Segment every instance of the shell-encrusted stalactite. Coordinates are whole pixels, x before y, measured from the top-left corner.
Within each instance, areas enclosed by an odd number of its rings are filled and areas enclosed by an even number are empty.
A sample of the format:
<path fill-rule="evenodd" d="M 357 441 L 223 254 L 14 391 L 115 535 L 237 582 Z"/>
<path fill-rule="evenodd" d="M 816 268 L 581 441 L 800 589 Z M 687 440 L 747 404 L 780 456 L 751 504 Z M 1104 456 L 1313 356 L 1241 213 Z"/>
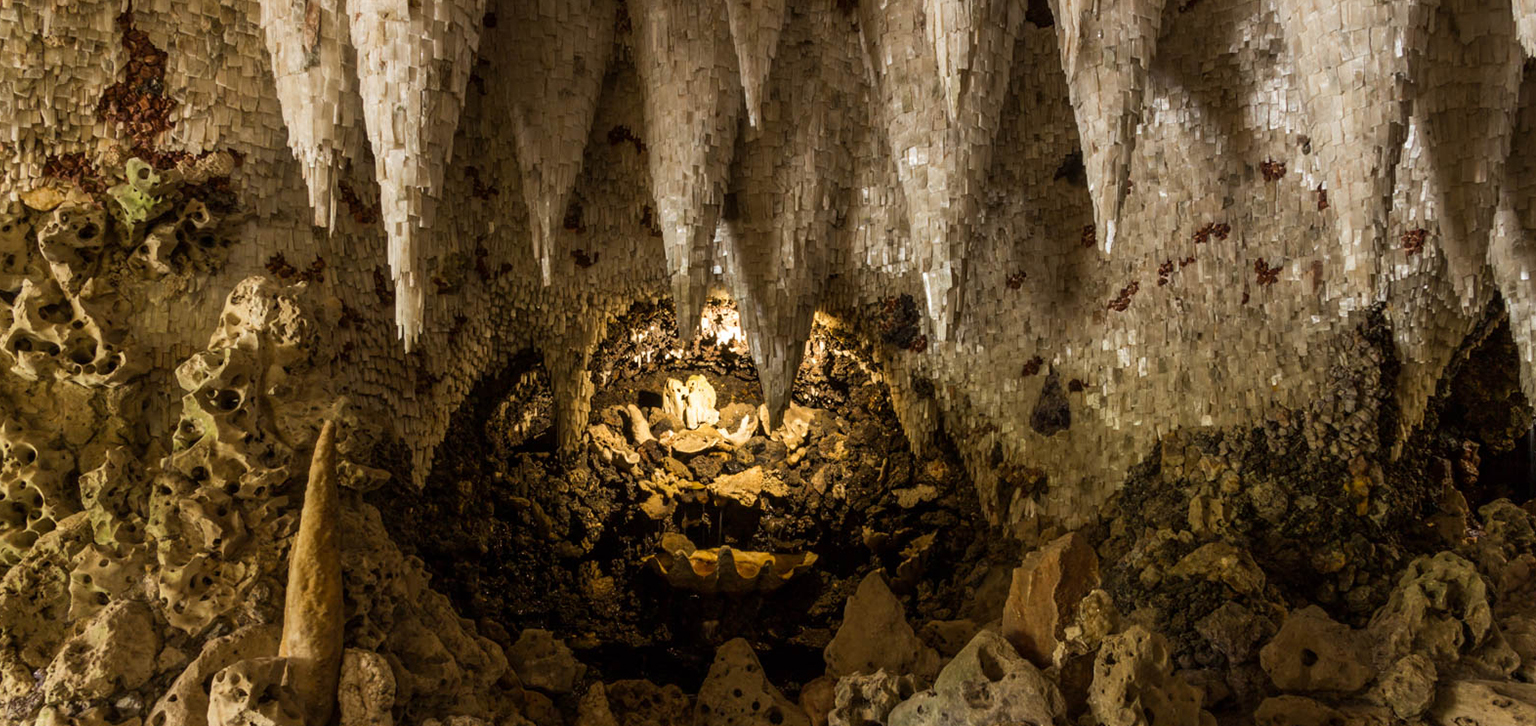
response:
<path fill-rule="evenodd" d="M 712 246 L 743 103 L 737 88 L 740 81 L 724 3 L 687 0 L 637 0 L 628 6 L 635 27 L 636 65 L 644 87 L 645 143 L 649 146 L 648 161 L 677 314 L 679 337 L 691 341 L 697 332 L 703 303 L 712 274 Z"/>
<path fill-rule="evenodd" d="M 732 221 L 732 234 L 726 235 L 728 277 L 763 390 L 770 430 L 779 424 L 789 398 L 826 280 L 836 197 L 847 178 L 850 164 L 843 109 L 853 94 L 837 86 L 845 79 L 856 78 L 857 58 L 844 52 L 852 44 L 819 42 L 811 36 L 811 28 L 846 27 L 847 21 L 827 10 L 797 18 L 785 32 L 784 47 L 760 129 L 741 144 L 735 170 L 738 218 Z"/>
<path fill-rule="evenodd" d="M 334 420 L 326 420 L 315 444 L 298 532 L 290 555 L 282 637 L 278 655 L 287 660 L 294 673 L 293 683 L 305 712 L 305 724 L 327 724 L 335 707 L 341 661 L 344 622 L 340 535 L 341 516 L 336 469 L 336 437 Z"/>
<path fill-rule="evenodd" d="M 1424 0 L 1381 3 L 1374 0 L 1297 0 L 1276 5 L 1308 120 L 1307 133 L 1320 158 L 1346 276 L 1351 286 L 1347 295 L 1363 301 L 1374 298 L 1380 256 L 1387 246 L 1387 223 L 1399 160 L 1407 129 L 1406 106 L 1411 28 L 1421 28 L 1426 20 Z"/>
<path fill-rule="evenodd" d="M 1117 238 L 1121 208 L 1129 189 L 1129 170 L 1150 69 L 1156 50 L 1166 0 L 1052 0 L 1062 65 L 1066 75 L 1080 139 L 1090 196 L 1093 204 L 1101 249 L 1109 254 Z"/>
<path fill-rule="evenodd" d="M 1515 14 L 1516 28 L 1518 36 L 1527 56 L 1536 57 L 1536 0 L 1513 0 L 1513 10 Z"/>
<path fill-rule="evenodd" d="M 511 132 L 516 147 L 524 197 L 530 216 L 533 249 L 544 285 L 550 285 L 552 248 L 567 205 L 567 200 L 581 170 L 583 157 L 613 44 L 615 0 L 573 0 L 554 4 L 524 0 L 514 3 L 508 31 L 510 65 L 500 85 L 509 96 Z"/>
<path fill-rule="evenodd" d="M 915 262 L 922 279 L 927 307 L 937 338 L 946 340 L 960 313 L 972 226 L 998 128 L 1001 109 L 1008 87 L 1015 43 L 1024 11 L 1014 0 L 972 0 L 967 11 L 974 33 L 969 32 L 969 68 L 949 66 L 964 81 L 939 82 L 941 64 L 935 57 L 936 43 L 929 41 L 924 0 L 863 1 L 860 6 L 860 30 L 876 90 L 876 102 L 905 198 Z M 949 112 L 945 87 L 960 82 L 965 92 L 957 95 L 957 113 Z"/>
<path fill-rule="evenodd" d="M 359 85 L 366 128 L 375 158 L 382 218 L 389 241 L 389 260 L 395 284 L 396 321 L 408 352 L 420 333 L 429 271 L 425 265 L 433 256 L 428 245 L 447 164 L 451 161 L 453 139 L 465 98 L 465 89 L 478 45 L 485 0 L 358 0 L 350 10 L 352 41 L 357 50 Z"/>
<path fill-rule="evenodd" d="M 761 127 L 761 111 L 766 83 L 776 55 L 786 12 L 786 0 L 727 0 L 726 3 L 731 34 L 736 51 L 749 121 L 753 128 Z"/>
<path fill-rule="evenodd" d="M 336 177 L 346 160 L 358 159 L 362 135 L 359 127 L 361 111 L 351 53 L 349 23 L 341 0 L 260 0 L 260 20 L 268 50 L 289 145 L 300 166 L 309 191 L 315 226 L 334 228 L 337 210 L 334 202 Z"/>
<path fill-rule="evenodd" d="M 1474 304 L 1476 281 L 1482 277 L 1505 161 L 1509 152 L 1514 112 L 1518 100 L 1524 55 L 1504 12 L 1498 5 L 1464 0 L 1441 0 L 1439 10 L 1416 64 L 1416 112 L 1424 117 L 1427 147 L 1441 203 L 1441 244 L 1451 281 L 1465 307 Z"/>

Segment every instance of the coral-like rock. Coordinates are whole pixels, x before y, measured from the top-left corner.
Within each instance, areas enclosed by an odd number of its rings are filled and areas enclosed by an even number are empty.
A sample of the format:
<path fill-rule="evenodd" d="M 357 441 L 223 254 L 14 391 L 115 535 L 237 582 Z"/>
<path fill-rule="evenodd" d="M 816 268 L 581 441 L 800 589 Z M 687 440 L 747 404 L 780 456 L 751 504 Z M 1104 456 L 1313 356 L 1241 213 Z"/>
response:
<path fill-rule="evenodd" d="M 337 706 L 340 726 L 393 726 L 393 717 L 391 711 L 395 701 L 396 686 L 393 671 L 385 658 L 376 652 L 348 648 L 343 655 L 337 694 Z"/>
<path fill-rule="evenodd" d="M 694 713 L 693 700 L 676 685 L 658 686 L 646 680 L 623 680 L 605 685 L 610 709 L 624 716 L 623 726 L 690 726 L 693 722 Z"/>
<path fill-rule="evenodd" d="M 74 458 L 60 446 L 12 419 L 0 421 L 0 495 L 0 573 L 19 562 L 40 536 L 54 530 L 59 522 L 78 508 L 66 495 L 67 476 L 74 465 Z"/>
<path fill-rule="evenodd" d="M 1065 720 L 1066 705 L 1057 687 L 1026 659 L 1018 655 L 1010 643 L 995 632 L 983 629 L 940 673 L 932 688 L 921 692 L 897 706 L 890 714 L 888 723 L 892 726 L 962 726 L 972 724 L 1013 723 L 1060 724 Z"/>
<path fill-rule="evenodd" d="M 1430 723 L 1436 726 L 1523 726 L 1536 722 L 1536 685 L 1510 682 L 1459 680 L 1443 685 L 1428 715 Z"/>
<path fill-rule="evenodd" d="M 1439 664 L 1455 662 L 1484 642 L 1493 628 L 1493 617 L 1486 584 L 1471 562 L 1449 552 L 1443 552 L 1433 557 L 1422 557 L 1411 562 L 1403 573 L 1387 604 L 1374 615 L 1368 628 L 1370 639 L 1376 644 L 1379 662 L 1393 662 L 1412 653 L 1423 653 Z"/>
<path fill-rule="evenodd" d="M 1352 692 L 1362 687 L 1375 676 L 1358 636 L 1348 626 L 1332 621 L 1320 607 L 1312 606 L 1289 614 L 1275 637 L 1260 652 L 1260 662 L 1277 687 L 1286 691 L 1329 691 Z"/>
<path fill-rule="evenodd" d="M 767 680 L 761 665 L 751 647 L 745 639 L 738 638 L 721 645 L 699 692 L 695 713 L 696 723 L 724 726 L 808 726 L 809 720 L 800 709 Z"/>
<path fill-rule="evenodd" d="M 1014 570 L 1009 596 L 1003 610 L 1002 633 L 1022 654 L 1040 667 L 1049 667 L 1058 644 L 1062 642 L 1065 627 L 1075 616 L 1079 602 L 1099 585 L 1098 557 L 1088 539 L 1074 531 L 1027 555 L 1020 566 Z"/>
<path fill-rule="evenodd" d="M 1198 690 L 1173 673 L 1166 640 L 1159 634 L 1151 632 L 1139 625 L 1134 625 L 1126 631 L 1106 639 L 1094 663 L 1094 675 L 1088 696 L 1088 703 L 1095 717 L 1105 726 L 1147 726 L 1154 724 L 1189 726 L 1214 726 L 1214 717 L 1201 709 L 1202 697 Z"/>
<path fill-rule="evenodd" d="M 239 661 L 224 668 L 214 675 L 209 693 L 208 726 L 303 726 L 314 721 L 305 721 L 303 700 L 297 692 L 296 675 L 289 660 L 282 657 L 267 657 Z"/>
<path fill-rule="evenodd" d="M 844 608 L 844 619 L 824 653 L 829 673 L 839 676 L 876 672 L 882 670 L 894 675 L 914 674 L 924 678 L 932 677 L 938 670 L 939 660 L 937 652 L 921 642 L 906 619 L 903 605 L 890 590 L 883 576 L 878 571 L 867 574 Z"/>
<path fill-rule="evenodd" d="M 62 703 L 67 701 L 104 699 L 117 693 L 135 690 L 144 685 L 154 674 L 154 659 L 160 648 L 158 632 L 154 625 L 152 611 L 142 602 L 118 601 L 101 610 L 83 632 L 67 641 L 45 673 L 42 685 L 48 703 Z"/>
<path fill-rule="evenodd" d="M 507 652 L 508 662 L 525 686 L 552 694 L 570 693 L 586 673 L 586 666 L 577 661 L 568 647 L 546 630 L 528 628 L 521 633 L 516 643 Z"/>
<path fill-rule="evenodd" d="M 273 624 L 243 628 L 225 636 L 209 640 L 204 646 L 201 653 L 185 668 L 151 710 L 146 722 L 152 726 L 208 726 L 209 694 L 214 676 L 235 663 L 265 658 L 276 654 L 282 630 Z"/>
<path fill-rule="evenodd" d="M 834 706 L 826 718 L 829 726 L 865 726 L 869 724 L 883 724 L 896 707 L 927 687 L 925 680 L 912 675 L 891 675 L 880 669 L 871 674 L 845 676 L 837 681 Z"/>

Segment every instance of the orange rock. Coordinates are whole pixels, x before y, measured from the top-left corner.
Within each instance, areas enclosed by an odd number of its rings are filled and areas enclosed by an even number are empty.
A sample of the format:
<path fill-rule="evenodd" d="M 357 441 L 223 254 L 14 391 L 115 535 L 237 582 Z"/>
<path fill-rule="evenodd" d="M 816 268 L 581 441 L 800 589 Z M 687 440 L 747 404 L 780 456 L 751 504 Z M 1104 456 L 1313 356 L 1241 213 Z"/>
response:
<path fill-rule="evenodd" d="M 1063 635 L 1062 631 L 1082 598 L 1100 585 L 1097 555 L 1087 539 L 1074 531 L 1025 556 L 1021 566 L 1014 570 L 1009 596 L 1003 610 L 1002 633 L 1022 655 L 1041 667 L 1051 666 L 1054 652 Z"/>

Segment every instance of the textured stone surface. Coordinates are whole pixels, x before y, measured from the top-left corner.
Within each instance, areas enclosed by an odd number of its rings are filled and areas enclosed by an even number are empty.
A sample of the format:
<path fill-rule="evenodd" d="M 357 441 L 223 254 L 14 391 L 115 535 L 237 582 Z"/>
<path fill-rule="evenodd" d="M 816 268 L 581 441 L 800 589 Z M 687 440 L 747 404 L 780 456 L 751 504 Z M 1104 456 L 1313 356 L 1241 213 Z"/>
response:
<path fill-rule="evenodd" d="M 1094 716 L 1106 726 L 1149 726 L 1153 724 L 1178 724 L 1182 726 L 1214 726 L 1214 717 L 1201 709 L 1201 693 L 1172 672 L 1166 638 L 1134 624 L 1126 631 L 1107 638 L 1095 661 L 1093 680 L 1089 690 L 1088 703 Z"/>
<path fill-rule="evenodd" d="M 796 704 L 790 701 L 768 680 L 756 655 L 745 639 L 734 639 L 721 646 L 700 689 L 695 711 L 695 723 L 719 724 L 723 726 L 766 726 L 770 725 L 805 726 L 811 722 Z"/>
<path fill-rule="evenodd" d="M 1284 691 L 1356 691 L 1376 676 L 1360 636 L 1347 626 L 1334 621 L 1320 608 L 1313 606 L 1292 613 L 1284 620 L 1276 636 L 1260 650 L 1260 662 L 1276 686 Z"/>
<path fill-rule="evenodd" d="M 963 724 L 1023 722 L 1041 724 L 1055 724 L 1064 719 L 1066 707 L 1058 688 L 1027 660 L 1019 656 L 1007 640 L 992 631 L 981 631 L 940 673 L 932 688 L 918 693 L 902 703 L 891 712 L 887 722 L 892 726 L 959 726 Z"/>
<path fill-rule="evenodd" d="M 920 640 L 906 620 L 903 605 L 889 589 L 883 576 L 876 572 L 866 576 L 844 608 L 844 620 L 824 652 L 829 673 L 840 676 L 884 670 L 892 675 L 913 674 L 924 677 L 935 675 L 938 669 L 938 654 Z"/>
<path fill-rule="evenodd" d="M 1099 585 L 1098 558 L 1088 540 L 1075 532 L 1055 540 L 1041 549 L 1030 553 L 1014 572 L 1008 599 L 1003 609 L 1002 632 L 1023 655 L 1042 668 L 1051 665 L 1058 644 L 1063 640 L 1065 626 L 1075 617 L 1078 603 Z"/>

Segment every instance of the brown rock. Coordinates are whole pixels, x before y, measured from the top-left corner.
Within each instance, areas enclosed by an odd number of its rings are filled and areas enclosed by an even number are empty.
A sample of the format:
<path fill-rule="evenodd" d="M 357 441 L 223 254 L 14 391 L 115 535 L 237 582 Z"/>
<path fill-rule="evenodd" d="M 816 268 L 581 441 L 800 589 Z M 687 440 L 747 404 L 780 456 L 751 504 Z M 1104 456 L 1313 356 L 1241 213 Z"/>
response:
<path fill-rule="evenodd" d="M 1022 566 L 1015 568 L 1007 602 L 1003 608 L 1002 633 L 1024 656 L 1040 667 L 1050 667 L 1057 644 L 1062 640 L 1064 627 L 1070 620 L 1079 601 L 1099 585 L 1098 557 L 1086 538 L 1074 531 L 1025 556 Z"/>
<path fill-rule="evenodd" d="M 799 705 L 809 718 L 812 726 L 826 726 L 828 722 L 828 716 L 835 705 L 836 694 L 838 679 L 827 675 L 823 675 L 806 684 L 801 690 L 799 698 Z"/>

